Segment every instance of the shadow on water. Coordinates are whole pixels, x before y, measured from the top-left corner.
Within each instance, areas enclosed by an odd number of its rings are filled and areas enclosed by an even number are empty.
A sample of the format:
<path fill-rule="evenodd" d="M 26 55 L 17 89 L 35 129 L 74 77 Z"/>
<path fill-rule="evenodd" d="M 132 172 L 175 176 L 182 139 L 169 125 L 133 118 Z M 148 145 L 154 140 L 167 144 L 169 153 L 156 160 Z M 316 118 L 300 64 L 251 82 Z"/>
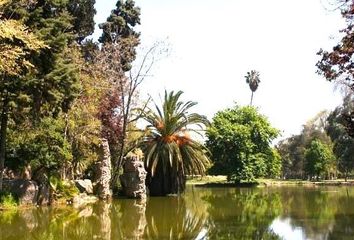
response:
<path fill-rule="evenodd" d="M 140 201 L 129 199 L 120 199 L 107 203 L 101 202 L 81 208 L 66 207 L 54 208 L 37 208 L 25 210 L 16 210 L 0 212 L 0 240 L 43 239 L 99 239 L 103 240 L 128 239 L 288 239 L 295 236 L 299 239 L 351 239 L 354 234 L 354 210 L 353 206 L 354 194 L 354 188 L 340 187 L 283 187 L 261 188 L 228 188 L 206 187 L 200 188 L 188 187 L 186 193 L 181 196 L 167 197 L 152 197 L 144 201 Z"/>

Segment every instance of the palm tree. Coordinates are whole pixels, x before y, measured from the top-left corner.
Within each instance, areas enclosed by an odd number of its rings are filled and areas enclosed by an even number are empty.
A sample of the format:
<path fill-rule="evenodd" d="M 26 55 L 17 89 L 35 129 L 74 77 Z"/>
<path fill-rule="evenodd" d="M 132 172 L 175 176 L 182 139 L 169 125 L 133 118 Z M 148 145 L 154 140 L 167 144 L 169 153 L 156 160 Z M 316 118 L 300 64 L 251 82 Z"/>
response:
<path fill-rule="evenodd" d="M 201 144 L 191 138 L 190 133 L 197 132 L 209 123 L 205 116 L 200 115 L 196 113 L 189 113 L 188 110 L 192 107 L 196 105 L 196 102 L 189 101 L 185 103 L 179 100 L 183 92 L 179 90 L 177 93 L 165 91 L 164 101 L 161 107 L 155 105 L 156 111 L 149 110 L 144 114 L 144 118 L 149 124 L 147 127 L 147 136 L 142 143 L 142 147 L 145 157 L 145 166 L 147 170 L 147 185 L 150 191 L 150 195 L 164 195 L 184 192 L 186 180 L 186 175 L 193 174 L 204 174 L 207 166 L 210 162 L 208 157 L 206 148 Z M 192 130 L 191 126 L 199 128 Z"/>
<path fill-rule="evenodd" d="M 254 93 L 257 89 L 260 82 L 259 75 L 260 75 L 258 71 L 254 70 L 249 71 L 251 72 L 247 72 L 247 75 L 245 76 L 246 80 L 246 83 L 250 85 L 249 86 L 252 92 L 251 96 L 251 100 L 250 105 L 252 106 L 253 99 L 253 95 Z"/>

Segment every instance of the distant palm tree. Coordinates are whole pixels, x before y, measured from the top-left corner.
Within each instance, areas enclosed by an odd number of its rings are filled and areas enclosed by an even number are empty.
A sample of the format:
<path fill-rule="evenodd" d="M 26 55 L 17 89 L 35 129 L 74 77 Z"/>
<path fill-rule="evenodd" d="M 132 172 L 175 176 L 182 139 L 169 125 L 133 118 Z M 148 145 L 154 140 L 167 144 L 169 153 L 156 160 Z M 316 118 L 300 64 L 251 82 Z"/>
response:
<path fill-rule="evenodd" d="M 260 82 L 260 80 L 259 76 L 260 76 L 259 72 L 255 70 L 251 70 L 249 73 L 248 71 L 246 77 L 245 75 L 246 81 L 246 83 L 250 85 L 249 86 L 252 92 L 251 96 L 251 100 L 250 105 L 252 106 L 253 99 L 253 95 L 254 93 L 257 89 Z"/>
<path fill-rule="evenodd" d="M 147 179 L 147 184 L 151 195 L 164 195 L 183 192 L 185 188 L 186 175 L 191 174 L 204 174 L 206 167 L 210 162 L 208 157 L 206 148 L 201 144 L 191 138 L 190 132 L 197 132 L 197 129 L 191 129 L 190 126 L 198 126 L 201 128 L 209 123 L 206 117 L 195 113 L 190 113 L 187 111 L 197 103 L 189 101 L 185 103 L 179 100 L 182 91 L 168 93 L 165 91 L 164 101 L 161 108 L 155 105 L 156 111 L 149 110 L 144 117 L 149 124 L 147 128 L 148 132 L 146 137 L 143 142 L 142 147 L 145 157 L 145 166 L 148 172 Z"/>

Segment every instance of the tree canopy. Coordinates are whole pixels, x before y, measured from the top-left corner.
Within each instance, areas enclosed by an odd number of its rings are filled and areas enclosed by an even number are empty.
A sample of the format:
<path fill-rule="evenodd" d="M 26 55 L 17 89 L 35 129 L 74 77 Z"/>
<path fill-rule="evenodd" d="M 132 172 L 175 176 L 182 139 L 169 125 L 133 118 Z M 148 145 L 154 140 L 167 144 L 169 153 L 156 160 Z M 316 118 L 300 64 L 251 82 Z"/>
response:
<path fill-rule="evenodd" d="M 328 113 L 327 111 L 322 111 L 315 116 L 304 124 L 300 134 L 294 135 L 282 140 L 278 143 L 276 147 L 281 155 L 283 168 L 282 170 L 284 178 L 307 178 L 309 173 L 306 169 L 307 163 L 305 156 L 305 152 L 310 146 L 312 141 L 318 140 L 324 145 L 332 147 L 332 142 L 330 138 L 326 133 L 326 129 L 328 125 L 327 121 Z M 335 166 L 331 165 L 332 175 L 335 171 Z"/>
<path fill-rule="evenodd" d="M 210 170 L 210 173 L 227 175 L 229 180 L 238 181 L 254 181 L 256 177 L 269 176 L 277 177 L 280 173 L 280 164 L 279 157 L 276 152 L 271 146 L 271 142 L 279 135 L 279 131 L 271 126 L 267 118 L 259 113 L 255 107 L 241 107 L 236 105 L 235 107 L 217 112 L 213 118 L 211 126 L 207 130 L 207 139 L 206 146 L 211 150 L 213 166 Z"/>
<path fill-rule="evenodd" d="M 111 43 L 120 45 L 121 51 L 120 61 L 123 67 L 123 70 L 126 71 L 130 70 L 132 61 L 136 58 L 136 52 L 135 48 L 139 45 L 140 41 L 139 38 L 140 34 L 134 30 L 134 27 L 140 23 L 140 8 L 136 6 L 134 0 L 118 0 L 116 5 L 116 9 L 113 10 L 105 23 L 99 24 L 99 28 L 103 30 L 101 37 L 99 38 L 99 42 L 104 44 Z"/>
<path fill-rule="evenodd" d="M 334 153 L 337 158 L 339 170 L 344 174 L 345 179 L 347 179 L 349 174 L 354 168 L 354 140 L 352 135 L 350 134 L 354 132 L 350 129 L 348 129 L 348 113 L 353 112 L 354 108 L 353 101 L 353 94 L 349 94 L 343 99 L 343 103 L 330 113 L 328 120 L 328 126 L 326 127 L 326 131 L 329 136 L 334 143 L 333 148 Z"/>
<path fill-rule="evenodd" d="M 312 141 L 311 140 L 310 146 L 306 150 L 305 152 L 306 166 L 305 168 L 307 173 L 312 177 L 309 178 L 315 177 L 317 178 L 330 175 L 331 169 L 335 160 L 335 158 L 332 151 L 332 146 L 324 144 L 320 141 L 316 139 Z"/>
<path fill-rule="evenodd" d="M 318 73 L 324 76 L 327 80 L 339 83 L 347 86 L 354 90 L 353 58 L 352 58 L 354 51 L 354 31 L 353 27 L 354 7 L 354 2 L 346 0 L 342 1 L 340 0 L 341 4 L 341 9 L 342 17 L 346 20 L 347 26 L 343 29 L 341 31 L 344 35 L 340 41 L 333 47 L 331 51 L 327 51 L 321 48 L 318 54 L 321 58 L 316 65 L 318 69 Z"/>

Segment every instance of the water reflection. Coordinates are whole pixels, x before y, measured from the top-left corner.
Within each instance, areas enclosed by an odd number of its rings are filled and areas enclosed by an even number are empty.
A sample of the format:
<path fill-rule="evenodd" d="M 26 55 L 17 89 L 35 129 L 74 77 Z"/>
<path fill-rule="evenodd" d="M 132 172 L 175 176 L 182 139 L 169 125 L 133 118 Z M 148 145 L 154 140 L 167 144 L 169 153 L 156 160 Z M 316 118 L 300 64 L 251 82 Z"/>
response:
<path fill-rule="evenodd" d="M 280 214 L 282 209 L 282 205 L 279 194 L 266 191 L 259 191 L 259 189 L 245 188 L 232 190 L 226 189 L 212 189 L 210 194 L 203 199 L 209 204 L 208 211 L 209 215 L 208 236 L 211 239 L 221 239 L 225 238 L 234 239 L 279 239 L 268 227 L 274 218 Z"/>
<path fill-rule="evenodd" d="M 354 188 L 328 187 L 322 187 L 318 188 L 281 188 L 280 191 L 282 198 L 282 202 L 287 206 L 279 217 L 271 224 L 270 228 L 276 233 L 284 239 L 352 239 L 354 232 L 354 210 L 351 203 L 354 199 Z"/>
<path fill-rule="evenodd" d="M 317 188 L 293 187 L 265 188 L 261 189 L 253 188 L 193 188 L 189 187 L 183 196 L 149 198 L 145 201 L 140 201 L 128 199 L 121 199 L 106 203 L 102 202 L 81 208 L 64 207 L 56 208 L 39 208 L 24 210 L 5 211 L 0 213 L 0 239 L 18 240 L 23 239 L 99 239 L 103 240 L 128 239 L 351 239 L 354 234 L 354 209 L 352 205 L 354 198 L 354 188 L 326 187 Z"/>

